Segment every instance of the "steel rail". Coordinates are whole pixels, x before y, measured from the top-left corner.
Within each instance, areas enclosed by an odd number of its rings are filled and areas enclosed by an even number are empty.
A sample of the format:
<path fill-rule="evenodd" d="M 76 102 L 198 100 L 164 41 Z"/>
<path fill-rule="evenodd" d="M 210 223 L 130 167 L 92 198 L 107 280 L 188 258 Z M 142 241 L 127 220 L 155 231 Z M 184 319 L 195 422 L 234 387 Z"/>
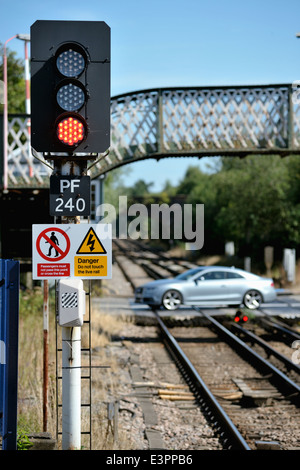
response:
<path fill-rule="evenodd" d="M 268 374 L 272 375 L 271 379 L 275 386 L 277 386 L 287 398 L 292 397 L 298 407 L 300 404 L 300 386 L 297 385 L 282 372 L 268 361 L 263 358 L 238 337 L 237 337 L 214 318 L 208 315 L 196 307 L 192 307 L 197 311 L 215 327 L 219 333 L 223 335 L 228 342 L 234 345 L 235 348 L 239 350 L 242 354 L 252 361 L 255 367 Z"/>
<path fill-rule="evenodd" d="M 283 336 L 287 338 L 291 341 L 300 340 L 300 334 L 290 328 L 286 325 L 285 325 L 278 320 L 274 320 L 273 318 L 267 317 L 267 314 L 262 310 L 259 311 L 265 315 L 265 317 L 260 317 L 259 320 L 262 324 L 264 327 L 264 325 L 268 327 L 269 326 L 273 329 L 277 329 L 279 333 Z"/>
<path fill-rule="evenodd" d="M 222 422 L 222 426 L 225 431 L 226 435 L 232 444 L 232 450 L 251 450 L 247 443 L 242 436 L 227 414 L 218 402 L 190 361 L 180 347 L 176 340 L 171 334 L 156 310 L 153 311 L 157 319 L 158 324 L 163 335 L 166 340 L 168 346 L 187 372 L 201 395 L 204 396 L 218 421 Z"/>
<path fill-rule="evenodd" d="M 288 358 L 278 351 L 272 347 L 264 340 L 258 336 L 254 333 L 237 324 L 232 324 L 231 327 L 241 334 L 245 335 L 246 338 L 262 347 L 269 355 L 272 355 L 278 359 L 290 370 L 292 370 L 300 374 L 300 366 L 294 363 Z"/>

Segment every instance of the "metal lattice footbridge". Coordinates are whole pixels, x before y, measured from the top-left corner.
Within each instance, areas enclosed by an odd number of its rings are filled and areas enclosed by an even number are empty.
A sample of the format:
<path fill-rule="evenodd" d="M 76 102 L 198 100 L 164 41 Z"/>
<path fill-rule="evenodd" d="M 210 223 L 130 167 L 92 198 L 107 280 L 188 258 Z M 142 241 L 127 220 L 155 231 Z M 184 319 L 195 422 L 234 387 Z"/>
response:
<path fill-rule="evenodd" d="M 98 162 L 90 169 L 92 179 L 122 165 L 149 158 L 154 158 L 195 156 L 199 157 L 232 155 L 239 156 L 270 153 L 285 156 L 291 154 L 300 153 L 300 103 L 294 103 L 292 85 L 266 85 L 259 86 L 168 88 L 143 90 L 117 96 L 111 99 L 111 146 L 108 152 L 99 157 Z M 8 150 L 8 187 L 41 187 L 49 185 L 49 176 L 53 170 L 43 163 L 43 154 L 37 154 L 38 159 L 33 157 L 30 151 L 28 124 L 31 116 L 21 115 L 9 115 Z"/>

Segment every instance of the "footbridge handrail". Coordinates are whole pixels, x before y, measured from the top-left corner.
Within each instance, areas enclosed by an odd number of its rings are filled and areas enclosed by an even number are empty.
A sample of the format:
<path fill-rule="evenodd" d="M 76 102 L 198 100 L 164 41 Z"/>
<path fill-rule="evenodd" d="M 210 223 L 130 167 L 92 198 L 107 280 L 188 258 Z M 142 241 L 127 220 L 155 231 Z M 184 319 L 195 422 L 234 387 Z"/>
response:
<path fill-rule="evenodd" d="M 300 103 L 297 102 L 292 84 L 266 85 L 158 88 L 135 91 L 116 96 L 111 99 L 111 146 L 107 155 L 91 168 L 91 176 L 94 178 L 115 168 L 132 162 L 150 158 L 158 159 L 168 157 L 203 156 L 230 155 L 241 156 L 270 153 L 284 156 L 300 152 Z M 8 153 L 8 176 L 9 186 L 22 186 L 31 187 L 48 185 L 48 179 L 51 169 L 32 157 L 29 148 L 29 132 L 30 116 L 22 115 L 9 115 Z"/>

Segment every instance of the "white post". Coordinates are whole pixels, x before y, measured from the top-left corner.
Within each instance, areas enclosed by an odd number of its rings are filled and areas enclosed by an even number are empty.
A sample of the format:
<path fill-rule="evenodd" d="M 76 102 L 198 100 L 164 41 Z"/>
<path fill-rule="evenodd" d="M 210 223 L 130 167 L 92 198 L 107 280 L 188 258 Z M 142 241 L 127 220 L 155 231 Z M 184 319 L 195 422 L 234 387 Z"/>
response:
<path fill-rule="evenodd" d="M 29 176 L 33 178 L 33 167 L 32 163 L 31 144 L 31 119 L 30 115 L 31 113 L 30 94 L 30 69 L 29 65 L 28 46 L 28 40 L 25 40 L 24 44 L 25 48 L 24 50 L 25 56 L 25 74 L 26 94 L 26 98 L 25 105 L 26 113 L 29 117 L 27 119 L 28 142 L 27 144 L 28 146 L 29 170 Z"/>
<path fill-rule="evenodd" d="M 81 446 L 81 327 L 62 327 L 62 450 L 80 450 Z"/>
<path fill-rule="evenodd" d="M 49 313 L 49 283 L 47 278 L 43 282 L 43 294 L 44 292 L 43 301 L 43 340 L 44 344 L 43 353 L 43 431 L 47 433 L 48 417 L 48 371 L 49 349 Z"/>
<path fill-rule="evenodd" d="M 289 282 L 290 282 L 294 283 L 296 278 L 296 254 L 295 249 L 290 249 L 286 248 L 288 249 L 284 249 L 283 266 L 286 273 L 288 283 Z"/>

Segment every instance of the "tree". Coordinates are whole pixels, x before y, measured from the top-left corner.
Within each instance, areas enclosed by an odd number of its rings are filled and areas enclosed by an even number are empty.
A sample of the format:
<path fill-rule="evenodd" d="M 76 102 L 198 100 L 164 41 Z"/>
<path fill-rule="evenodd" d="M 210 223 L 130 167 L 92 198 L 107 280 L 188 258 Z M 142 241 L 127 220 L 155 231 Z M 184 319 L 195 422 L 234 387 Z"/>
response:
<path fill-rule="evenodd" d="M 151 186 L 153 186 L 154 182 L 148 183 L 147 184 L 144 180 L 140 179 L 139 180 L 138 179 L 130 189 L 129 187 L 129 194 L 131 198 L 140 197 L 138 198 L 143 197 L 149 194 Z"/>
<path fill-rule="evenodd" d="M 184 203 L 188 204 L 192 204 L 193 209 L 192 213 L 194 222 L 196 217 L 195 213 L 197 204 L 204 204 L 204 228 L 205 234 L 203 251 L 215 253 L 221 249 L 220 244 L 224 246 L 222 238 L 218 232 L 216 227 L 215 218 L 219 208 L 217 198 L 217 188 L 215 184 L 215 174 L 203 172 L 196 166 L 190 166 L 187 170 L 177 189 L 177 194 L 186 196 Z"/>
<path fill-rule="evenodd" d="M 107 173 L 104 182 L 104 202 L 111 204 L 117 209 L 119 204 L 119 196 L 128 195 L 128 190 L 125 186 L 124 182 L 124 178 L 131 172 L 129 166 L 123 166 L 113 170 Z"/>
<path fill-rule="evenodd" d="M 203 172 L 196 166 L 189 166 L 185 173 L 184 177 L 179 184 L 177 190 L 177 194 L 183 194 L 188 195 L 192 192 L 194 188 L 198 186 L 204 175 L 204 177 L 205 177 Z"/>
<path fill-rule="evenodd" d="M 26 97 L 25 89 L 24 66 L 24 61 L 21 59 L 16 57 L 16 52 L 8 49 L 10 48 L 6 48 L 7 62 L 8 96 L 8 113 L 25 113 L 25 95 Z M 1 61 L 0 66 L 0 80 L 4 81 L 3 80 L 3 46 L 4 45 L 0 44 Z M 2 107 L 3 109 L 3 105 L 0 105 L 0 111 Z"/>
<path fill-rule="evenodd" d="M 278 248 L 281 257 L 283 247 L 296 247 L 300 242 L 300 160 L 298 156 L 283 159 L 275 155 L 253 155 L 242 159 L 235 157 L 222 157 L 220 166 L 215 168 L 215 173 L 205 173 L 193 166 L 189 167 L 184 177 L 177 188 L 177 193 L 186 195 L 185 202 L 194 205 L 204 203 L 205 225 L 205 238 L 203 252 L 218 253 L 223 253 L 225 241 L 234 241 L 238 252 L 241 256 L 262 253 L 262 248 L 268 244 Z"/>
<path fill-rule="evenodd" d="M 291 204 L 290 196 L 291 192 L 291 179 L 288 169 L 288 161 L 274 155 L 255 155 L 242 159 L 230 159 L 225 161 L 222 170 L 216 175 L 215 180 L 218 191 L 219 210 L 216 216 L 216 224 L 218 229 L 223 235 L 226 240 L 232 240 L 249 252 L 268 244 L 280 246 L 287 242 L 292 243 L 300 243 L 300 238 L 295 229 L 299 222 L 299 206 Z"/>

